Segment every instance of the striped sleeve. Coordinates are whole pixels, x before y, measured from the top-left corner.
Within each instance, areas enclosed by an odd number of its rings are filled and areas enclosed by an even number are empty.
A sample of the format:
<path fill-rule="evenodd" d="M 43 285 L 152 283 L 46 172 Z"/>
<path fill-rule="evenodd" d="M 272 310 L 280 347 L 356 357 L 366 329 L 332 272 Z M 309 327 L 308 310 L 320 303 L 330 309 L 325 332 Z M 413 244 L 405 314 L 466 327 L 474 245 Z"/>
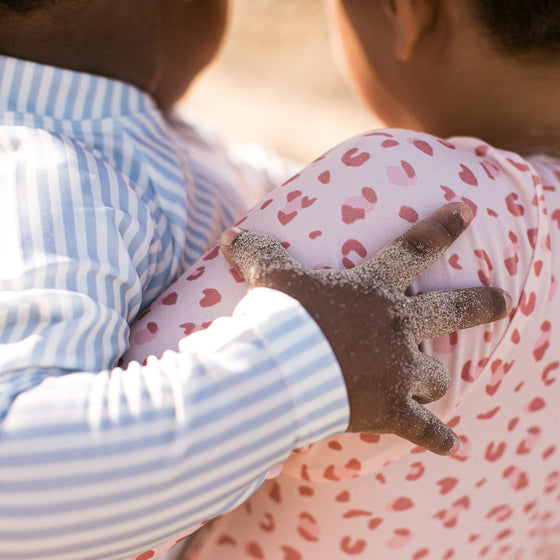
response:
<path fill-rule="evenodd" d="M 142 365 L 133 362 L 126 370 L 111 368 L 128 343 L 128 323 L 142 306 L 142 288 L 149 284 L 167 285 L 173 273 L 173 247 L 166 232 L 166 217 L 137 191 L 137 187 L 79 143 L 49 132 L 4 126 L 0 131 L 0 253 L 3 259 L 0 274 L 0 560 L 127 559 L 159 544 L 183 536 L 190 528 L 238 505 L 259 486 L 269 469 L 286 458 L 293 449 L 343 431 L 348 423 L 348 406 L 343 382 L 334 355 L 318 328 L 296 301 L 272 290 L 255 290 L 243 300 L 233 317 L 219 319 L 209 330 L 185 338 L 180 351 Z"/>
<path fill-rule="evenodd" d="M 74 560 L 78 558 L 119 559 L 134 556 L 157 543 L 181 536 L 187 528 L 236 507 L 261 484 L 268 470 L 287 457 L 291 450 L 343 431 L 348 423 L 347 399 L 340 371 L 331 350 L 316 325 L 298 303 L 284 294 L 263 288 L 252 291 L 239 305 L 232 318 L 219 318 L 209 329 L 185 338 L 179 352 L 168 352 L 159 360 L 149 360 L 145 366 L 133 362 L 128 369 L 50 377 L 19 395 L 7 410 L 1 427 L 0 466 L 0 558 L 5 560 L 32 559 Z"/>

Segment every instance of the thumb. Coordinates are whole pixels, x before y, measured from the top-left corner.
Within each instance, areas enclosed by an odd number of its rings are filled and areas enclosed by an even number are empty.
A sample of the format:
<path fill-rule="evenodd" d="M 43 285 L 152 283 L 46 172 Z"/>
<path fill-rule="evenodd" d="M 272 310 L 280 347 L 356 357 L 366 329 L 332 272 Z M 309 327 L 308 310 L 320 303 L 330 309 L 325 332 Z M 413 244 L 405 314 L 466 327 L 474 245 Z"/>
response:
<path fill-rule="evenodd" d="M 221 250 L 230 265 L 240 272 L 251 287 L 264 286 L 270 286 L 270 281 L 278 273 L 300 268 L 299 264 L 289 256 L 284 247 L 275 239 L 267 234 L 252 232 L 235 227 L 224 231 L 221 236 L 220 241 Z"/>

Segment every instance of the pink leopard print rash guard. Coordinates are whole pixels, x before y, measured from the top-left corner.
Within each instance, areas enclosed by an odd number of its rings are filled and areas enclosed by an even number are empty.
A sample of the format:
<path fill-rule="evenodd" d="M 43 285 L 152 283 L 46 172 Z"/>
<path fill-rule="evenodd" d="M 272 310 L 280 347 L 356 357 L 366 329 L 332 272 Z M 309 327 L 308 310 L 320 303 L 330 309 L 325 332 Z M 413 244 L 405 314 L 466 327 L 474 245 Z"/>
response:
<path fill-rule="evenodd" d="M 444 398 L 429 406 L 460 435 L 463 446 L 456 457 L 439 457 L 392 435 L 344 434 L 293 453 L 277 477 L 269 479 L 245 504 L 211 523 L 198 536 L 187 557 L 194 559 L 336 560 L 341 559 L 455 559 L 558 560 L 560 551 L 560 303 L 556 290 L 560 263 L 560 161 L 540 154 L 525 158 L 498 150 L 477 139 L 457 137 L 446 140 L 405 130 L 384 130 L 365 134 L 343 143 L 312 163 L 262 202 L 243 221 L 243 228 L 267 232 L 279 239 L 293 256 L 310 267 L 350 268 L 367 259 L 411 225 L 448 201 L 465 201 L 476 215 L 473 224 L 436 264 L 413 285 L 414 292 L 494 284 L 511 292 L 515 307 L 509 319 L 455 333 L 422 344 L 425 351 L 441 360 L 451 371 L 452 385 Z M 214 246 L 134 324 L 128 358 L 140 360 L 176 346 L 183 336 L 204 328 L 217 317 L 230 314 L 247 287 Z"/>

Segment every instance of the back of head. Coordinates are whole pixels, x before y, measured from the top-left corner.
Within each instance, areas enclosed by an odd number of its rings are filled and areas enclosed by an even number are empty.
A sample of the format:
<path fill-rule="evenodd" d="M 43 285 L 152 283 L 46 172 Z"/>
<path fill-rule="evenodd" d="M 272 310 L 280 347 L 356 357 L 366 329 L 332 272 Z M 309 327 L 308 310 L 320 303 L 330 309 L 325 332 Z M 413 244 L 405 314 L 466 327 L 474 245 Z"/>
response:
<path fill-rule="evenodd" d="M 50 3 L 54 0 L 0 0 L 0 9 L 6 9 L 22 14 L 24 14 L 36 8 L 42 7 L 49 3 Z"/>
<path fill-rule="evenodd" d="M 474 18 L 480 25 L 494 47 L 506 54 L 519 55 L 536 53 L 548 55 L 560 54 L 560 0 L 467 0 Z"/>
<path fill-rule="evenodd" d="M 226 28 L 229 0 L 0 0 L 0 54 L 66 69 L 108 77 L 132 84 L 151 94 L 162 108 L 169 107 L 184 94 L 190 83 L 215 56 Z"/>
<path fill-rule="evenodd" d="M 147 91 L 156 72 L 155 47 L 157 41 L 155 28 L 157 21 L 159 1 L 151 0 L 0 0 L 0 54 L 52 66 L 109 77 L 130 83 Z"/>

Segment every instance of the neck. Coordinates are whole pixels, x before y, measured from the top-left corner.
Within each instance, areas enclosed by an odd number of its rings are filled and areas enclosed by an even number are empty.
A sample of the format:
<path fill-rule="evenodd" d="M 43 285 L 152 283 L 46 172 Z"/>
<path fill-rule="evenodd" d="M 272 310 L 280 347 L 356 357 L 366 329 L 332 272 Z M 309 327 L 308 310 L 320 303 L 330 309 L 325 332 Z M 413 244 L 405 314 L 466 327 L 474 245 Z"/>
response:
<path fill-rule="evenodd" d="M 470 80 L 473 85 L 469 88 L 465 83 L 454 112 L 462 130 L 469 131 L 498 147 L 518 152 L 524 155 L 544 151 L 553 155 L 560 154 L 560 105 L 557 94 L 560 90 L 560 77 L 558 73 L 558 61 L 519 60 L 499 57 L 498 63 L 488 64 L 481 69 L 479 80 Z"/>
<path fill-rule="evenodd" d="M 542 154 L 560 158 L 560 134 L 548 135 L 548 133 L 536 130 L 530 132 L 524 137 L 520 137 L 509 139 L 505 139 L 500 142 L 493 142 L 493 144 L 504 149 L 515 152 L 524 157 L 537 154 Z"/>
<path fill-rule="evenodd" d="M 560 76 L 558 76 L 558 61 L 553 62 L 501 59 L 501 64 L 489 64 L 480 75 L 480 80 L 470 80 L 476 84 L 468 91 L 466 84 L 460 99 L 467 100 L 467 104 L 458 103 L 454 112 L 458 119 L 458 127 L 500 148 L 517 152 L 524 156 L 539 152 L 554 155 L 560 155 L 560 106 L 558 94 L 560 90 Z"/>
<path fill-rule="evenodd" d="M 473 22 L 457 7 L 456 21 L 447 22 L 454 30 L 446 39 L 445 49 L 435 49 L 431 56 L 420 57 L 416 74 L 408 103 L 416 103 L 414 114 L 418 119 L 417 126 L 421 129 L 443 137 L 459 135 L 478 137 L 500 148 L 519 152 L 525 155 L 538 152 L 560 155 L 560 56 L 535 53 L 520 56 L 499 52 Z"/>

